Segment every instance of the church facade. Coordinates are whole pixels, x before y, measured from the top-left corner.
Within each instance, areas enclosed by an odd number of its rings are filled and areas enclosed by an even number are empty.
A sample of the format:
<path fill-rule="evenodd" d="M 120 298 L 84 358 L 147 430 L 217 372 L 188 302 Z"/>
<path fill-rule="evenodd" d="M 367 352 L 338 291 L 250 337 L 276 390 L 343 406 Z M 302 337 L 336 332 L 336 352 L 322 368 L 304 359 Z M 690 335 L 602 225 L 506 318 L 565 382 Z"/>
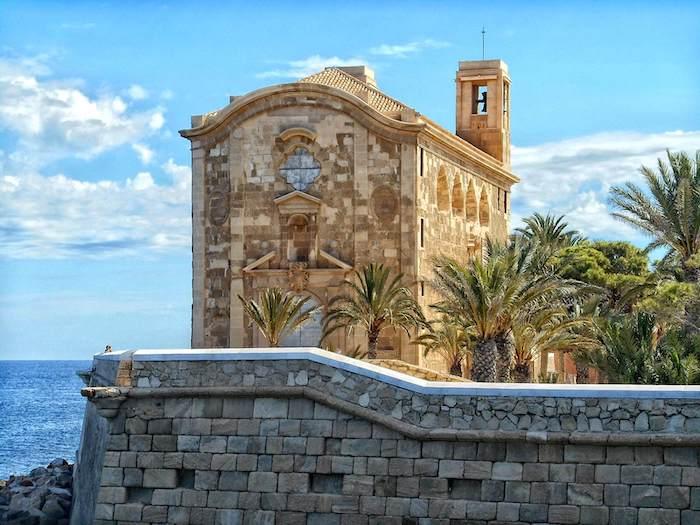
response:
<path fill-rule="evenodd" d="M 450 132 L 423 115 L 378 90 L 372 71 L 365 66 L 329 68 L 293 83 L 271 86 L 231 100 L 225 108 L 192 118 L 192 127 L 179 133 L 191 142 L 192 160 L 193 283 L 192 348 L 266 346 L 244 316 L 238 296 L 257 297 L 261 290 L 274 286 L 312 297 L 312 301 L 324 307 L 354 270 L 374 261 L 401 272 L 425 311 L 436 298 L 431 292 L 432 259 L 440 253 L 462 259 L 482 256 L 487 236 L 503 242 L 508 232 L 511 186 L 519 180 L 510 170 L 510 82 L 506 65 L 499 60 L 460 62 L 456 78 L 456 133 Z M 385 331 L 379 345 L 379 357 L 399 359 L 440 370 L 445 366 L 438 361 L 426 361 L 419 349 L 400 333 Z M 285 341 L 286 346 L 317 346 L 320 340 L 321 316 Z M 345 334 L 338 332 L 327 344 L 340 350 L 366 346 L 365 333 Z"/>

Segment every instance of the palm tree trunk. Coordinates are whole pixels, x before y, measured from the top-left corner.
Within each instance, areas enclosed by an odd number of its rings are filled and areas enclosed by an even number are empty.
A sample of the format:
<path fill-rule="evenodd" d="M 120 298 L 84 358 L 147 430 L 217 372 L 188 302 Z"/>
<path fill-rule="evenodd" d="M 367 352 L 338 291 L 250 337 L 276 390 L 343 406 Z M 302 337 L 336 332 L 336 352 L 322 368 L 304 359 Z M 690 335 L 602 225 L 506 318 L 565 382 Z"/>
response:
<path fill-rule="evenodd" d="M 379 333 L 371 332 L 368 335 L 368 346 L 367 359 L 377 359 L 377 346 Z"/>
<path fill-rule="evenodd" d="M 532 382 L 532 362 L 526 362 L 524 363 L 516 363 L 513 368 L 513 381 L 519 383 L 527 383 Z"/>
<path fill-rule="evenodd" d="M 480 382 L 495 382 L 497 377 L 496 372 L 496 365 L 498 353 L 497 346 L 495 340 L 489 338 L 489 340 L 477 342 L 474 351 L 471 379 Z"/>
<path fill-rule="evenodd" d="M 498 348 L 497 367 L 497 382 L 511 382 L 511 371 L 513 367 L 514 357 L 515 351 L 513 337 L 512 333 L 508 332 L 507 334 L 504 334 L 496 339 L 496 344 Z"/>
<path fill-rule="evenodd" d="M 449 371 L 450 374 L 453 375 L 461 377 L 463 376 L 462 366 L 461 364 L 461 360 L 456 360 L 451 363 Z"/>
<path fill-rule="evenodd" d="M 576 384 L 588 384 L 590 380 L 590 370 L 587 366 L 576 363 Z"/>

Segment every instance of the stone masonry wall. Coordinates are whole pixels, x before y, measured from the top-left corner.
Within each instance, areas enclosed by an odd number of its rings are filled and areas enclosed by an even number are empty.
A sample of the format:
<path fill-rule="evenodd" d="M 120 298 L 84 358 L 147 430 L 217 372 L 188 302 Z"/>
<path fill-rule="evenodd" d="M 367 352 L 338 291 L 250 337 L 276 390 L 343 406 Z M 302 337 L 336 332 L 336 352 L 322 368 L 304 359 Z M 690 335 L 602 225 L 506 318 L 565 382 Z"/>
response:
<path fill-rule="evenodd" d="M 95 522 L 101 525 L 142 523 L 203 524 L 271 523 L 366 524 L 437 524 L 441 525 L 514 523 L 597 524 L 688 524 L 700 522 L 700 474 L 697 427 L 700 418 L 699 396 L 639 395 L 640 399 L 572 395 L 564 398 L 560 391 L 549 397 L 510 395 L 498 390 L 465 396 L 471 385 L 441 386 L 436 393 L 420 393 L 418 380 L 320 352 L 306 359 L 275 359 L 141 361 L 135 353 L 131 387 L 85 389 L 99 412 L 110 420 L 110 435 L 103 462 Z"/>

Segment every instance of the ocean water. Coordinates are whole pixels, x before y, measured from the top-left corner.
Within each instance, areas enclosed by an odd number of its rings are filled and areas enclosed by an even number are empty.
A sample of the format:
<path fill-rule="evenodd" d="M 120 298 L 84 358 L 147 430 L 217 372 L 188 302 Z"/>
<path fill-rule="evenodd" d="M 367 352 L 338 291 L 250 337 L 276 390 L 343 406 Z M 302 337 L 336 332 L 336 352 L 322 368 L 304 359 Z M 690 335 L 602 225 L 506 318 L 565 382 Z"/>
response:
<path fill-rule="evenodd" d="M 80 390 L 83 384 L 75 371 L 90 369 L 91 361 L 0 361 L 0 479 L 6 479 L 11 474 L 25 473 L 38 466 L 44 466 L 57 457 L 63 457 L 73 463 L 79 442 L 85 399 L 80 396 Z"/>

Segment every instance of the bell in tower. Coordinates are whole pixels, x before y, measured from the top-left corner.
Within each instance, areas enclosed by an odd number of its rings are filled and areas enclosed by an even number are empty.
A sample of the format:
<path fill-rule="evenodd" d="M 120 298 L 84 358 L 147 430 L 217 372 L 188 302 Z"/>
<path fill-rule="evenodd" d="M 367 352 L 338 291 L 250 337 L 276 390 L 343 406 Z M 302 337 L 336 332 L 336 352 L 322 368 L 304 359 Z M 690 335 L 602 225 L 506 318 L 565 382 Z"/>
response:
<path fill-rule="evenodd" d="M 456 131 L 457 135 L 487 153 L 507 166 L 510 165 L 510 84 L 507 65 L 502 60 L 483 60 L 481 61 L 461 61 L 456 76 Z"/>

